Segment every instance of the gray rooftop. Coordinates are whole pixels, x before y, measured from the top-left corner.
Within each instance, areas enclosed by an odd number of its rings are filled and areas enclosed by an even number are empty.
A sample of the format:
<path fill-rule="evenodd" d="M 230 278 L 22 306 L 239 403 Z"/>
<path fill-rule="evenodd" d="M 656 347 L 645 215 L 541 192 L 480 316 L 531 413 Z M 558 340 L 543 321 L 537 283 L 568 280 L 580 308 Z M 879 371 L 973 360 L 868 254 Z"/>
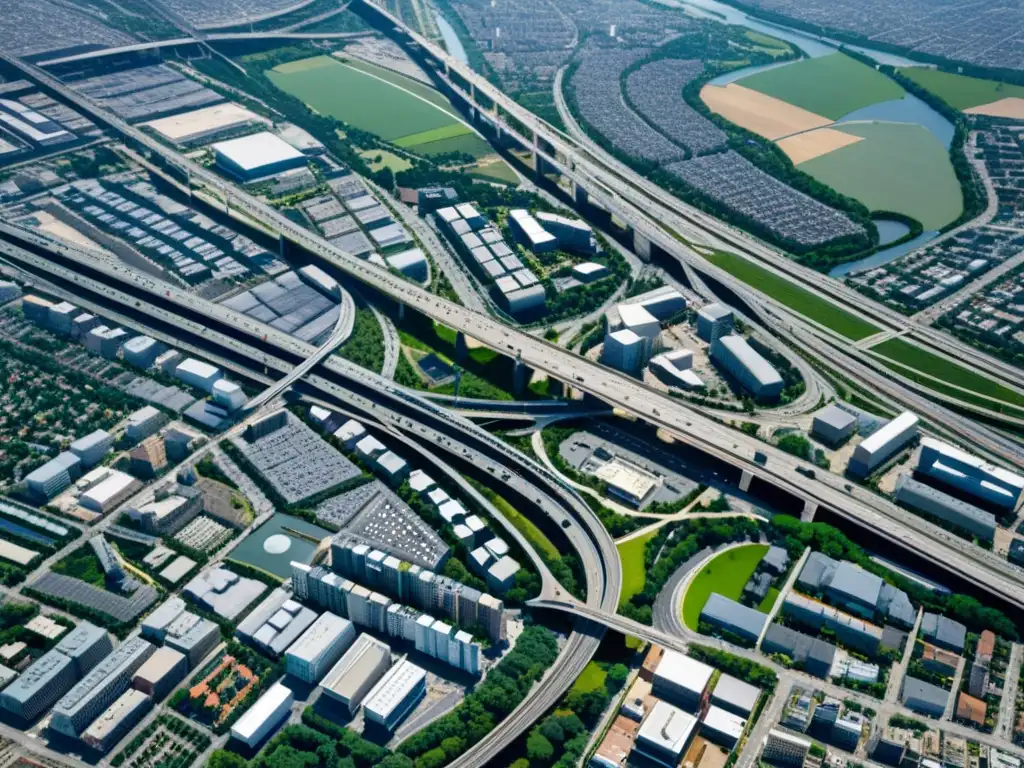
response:
<path fill-rule="evenodd" d="M 857 421 L 856 417 L 841 408 L 834 403 L 829 404 L 829 405 L 813 414 L 814 418 L 822 421 L 837 430 L 842 430 L 848 427 L 853 423 Z"/>
<path fill-rule="evenodd" d="M 768 615 L 743 605 L 718 593 L 712 593 L 700 614 L 700 619 L 710 621 L 743 634 L 757 638 L 760 634 L 768 617 Z"/>
<path fill-rule="evenodd" d="M 941 687 L 907 675 L 903 680 L 901 700 L 905 703 L 911 700 L 923 701 L 937 708 L 944 708 L 948 700 L 950 693 Z"/>
<path fill-rule="evenodd" d="M 835 591 L 846 597 L 873 607 L 877 606 L 883 583 L 882 579 L 878 576 L 849 561 L 840 561 L 829 586 L 831 590 Z"/>
<path fill-rule="evenodd" d="M 931 613 L 925 613 L 922 620 L 921 631 L 923 636 L 933 641 L 938 645 L 962 652 L 966 638 L 966 626 L 947 617 Z"/>

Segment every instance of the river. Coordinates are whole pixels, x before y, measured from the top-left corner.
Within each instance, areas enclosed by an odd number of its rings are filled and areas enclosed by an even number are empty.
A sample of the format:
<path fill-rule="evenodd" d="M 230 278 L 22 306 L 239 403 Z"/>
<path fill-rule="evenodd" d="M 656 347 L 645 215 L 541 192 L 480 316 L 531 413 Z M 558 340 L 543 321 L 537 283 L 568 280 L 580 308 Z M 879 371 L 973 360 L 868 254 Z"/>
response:
<path fill-rule="evenodd" d="M 434 15 L 444 41 L 445 47 L 452 56 L 461 63 L 468 65 L 468 56 L 462 43 L 452 26 L 439 10 L 431 9 Z"/>

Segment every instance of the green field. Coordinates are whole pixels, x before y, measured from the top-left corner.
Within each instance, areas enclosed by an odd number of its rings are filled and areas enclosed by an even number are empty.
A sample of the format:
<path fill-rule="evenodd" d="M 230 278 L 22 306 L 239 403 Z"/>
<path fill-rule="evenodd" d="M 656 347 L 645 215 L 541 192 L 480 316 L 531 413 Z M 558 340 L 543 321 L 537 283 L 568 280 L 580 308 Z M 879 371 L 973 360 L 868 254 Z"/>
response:
<path fill-rule="evenodd" d="M 454 109 L 440 93 L 423 84 L 380 67 L 357 61 L 342 62 L 330 56 L 318 56 L 280 65 L 266 73 L 275 86 L 306 103 L 314 110 L 381 137 L 411 151 L 424 154 L 460 151 L 479 157 L 494 151 L 460 119 Z"/>
<path fill-rule="evenodd" d="M 937 230 L 956 219 L 962 212 L 963 205 L 961 189 L 949 159 L 947 150 L 932 132 L 920 125 L 904 123 L 861 123 L 857 122 L 832 126 L 844 133 L 863 139 L 802 163 L 798 168 L 839 192 L 856 199 L 873 211 L 895 211 L 920 221 L 925 230 Z"/>
<path fill-rule="evenodd" d="M 498 181 L 507 182 L 511 184 L 518 185 L 520 179 L 517 173 L 503 160 L 498 159 L 490 162 L 485 161 L 480 163 L 470 171 L 473 174 L 487 177 Z"/>
<path fill-rule="evenodd" d="M 619 607 L 625 604 L 635 595 L 642 591 L 646 582 L 645 560 L 644 556 L 646 543 L 657 534 L 657 529 L 647 534 L 636 537 L 617 545 L 622 568 L 622 584 L 619 601 Z"/>
<path fill-rule="evenodd" d="M 771 587 L 765 597 L 759 605 L 758 608 L 759 612 L 767 614 L 771 612 L 780 593 L 779 589 L 775 587 Z"/>
<path fill-rule="evenodd" d="M 854 341 L 870 336 L 881 331 L 878 327 L 839 308 L 826 299 L 822 298 L 771 272 L 737 255 L 720 251 L 715 251 L 704 256 L 710 261 L 742 281 L 771 297 L 798 313 Z"/>
<path fill-rule="evenodd" d="M 684 623 L 692 630 L 697 631 L 700 613 L 713 591 L 736 601 L 740 598 L 743 588 L 768 550 L 768 545 L 752 544 L 728 550 L 719 554 L 705 566 L 689 585 L 684 598 L 682 611 Z"/>
<path fill-rule="evenodd" d="M 891 339 L 870 347 L 870 351 L 945 382 L 979 394 L 1000 400 L 1013 405 L 1024 406 L 1024 396 L 983 375 L 949 361 L 902 339 Z"/>
<path fill-rule="evenodd" d="M 877 103 L 902 98 L 904 91 L 899 85 L 880 73 L 840 52 L 826 56 L 804 60 L 751 75 L 738 81 L 739 85 L 758 91 L 832 120 L 836 120 L 853 111 Z"/>
<path fill-rule="evenodd" d="M 604 689 L 607 675 L 605 671 L 595 661 L 590 661 L 580 675 L 574 682 L 570 690 L 572 692 L 585 693 Z"/>
<path fill-rule="evenodd" d="M 392 152 L 384 150 L 373 149 L 360 151 L 359 154 L 368 162 L 371 171 L 376 171 L 384 167 L 390 168 L 393 172 L 397 173 L 408 169 L 412 167 L 411 161 Z"/>
<path fill-rule="evenodd" d="M 495 494 L 487 494 L 488 499 L 523 536 L 545 557 L 552 560 L 560 558 L 561 554 L 559 550 L 543 532 L 532 522 L 526 518 L 504 498 Z"/>
<path fill-rule="evenodd" d="M 922 68 L 908 68 L 899 70 L 901 74 L 940 97 L 955 109 L 963 110 L 1011 97 L 1024 98 L 1024 86 L 1015 85 Z"/>

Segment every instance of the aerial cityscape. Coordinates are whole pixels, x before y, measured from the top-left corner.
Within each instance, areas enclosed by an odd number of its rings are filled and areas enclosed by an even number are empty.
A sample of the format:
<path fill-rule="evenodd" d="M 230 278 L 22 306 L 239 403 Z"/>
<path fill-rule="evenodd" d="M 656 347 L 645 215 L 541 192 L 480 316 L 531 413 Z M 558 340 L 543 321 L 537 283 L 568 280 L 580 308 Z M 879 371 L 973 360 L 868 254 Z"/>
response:
<path fill-rule="evenodd" d="M 0 768 L 1024 768 L 1024 6 L 1002 0 L 431 0 L 8 0 L 0 14 Z"/>

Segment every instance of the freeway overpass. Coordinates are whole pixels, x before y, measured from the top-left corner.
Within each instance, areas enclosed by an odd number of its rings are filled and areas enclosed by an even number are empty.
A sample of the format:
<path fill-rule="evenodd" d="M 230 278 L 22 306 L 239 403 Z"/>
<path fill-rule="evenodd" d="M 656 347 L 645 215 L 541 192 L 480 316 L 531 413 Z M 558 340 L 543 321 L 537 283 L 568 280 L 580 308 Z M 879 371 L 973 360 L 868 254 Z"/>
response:
<path fill-rule="evenodd" d="M 218 194 L 228 207 L 273 228 L 285 240 L 300 246 L 329 271 L 345 273 L 389 297 L 528 365 L 660 428 L 668 434 L 771 485 L 812 506 L 820 506 L 869 526 L 902 546 L 928 549 L 938 562 L 946 564 L 1019 605 L 1024 606 L 1024 574 L 1022 570 L 904 510 L 889 501 L 763 442 L 711 419 L 678 400 L 648 389 L 631 377 L 589 361 L 544 340 L 505 326 L 492 318 L 444 300 L 328 243 L 206 168 L 201 167 L 68 88 L 43 71 L 5 56 L 1 57 L 45 88 L 130 139 L 131 143 L 156 156 L 190 181 Z M 758 453 L 768 456 L 764 464 L 754 460 Z"/>

